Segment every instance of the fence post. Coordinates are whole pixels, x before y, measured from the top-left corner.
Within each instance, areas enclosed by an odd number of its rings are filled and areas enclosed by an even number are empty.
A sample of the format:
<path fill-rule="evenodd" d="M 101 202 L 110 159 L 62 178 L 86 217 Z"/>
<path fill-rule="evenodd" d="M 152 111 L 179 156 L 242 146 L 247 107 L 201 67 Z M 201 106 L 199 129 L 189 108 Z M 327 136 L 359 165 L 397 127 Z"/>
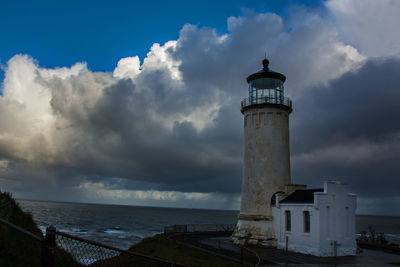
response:
<path fill-rule="evenodd" d="M 286 240 L 285 245 L 285 250 L 287 253 L 288 249 L 288 237 L 286 234 L 285 242 Z"/>
<path fill-rule="evenodd" d="M 55 263 L 54 255 L 56 243 L 56 228 L 52 225 L 46 228 L 46 234 L 44 239 L 42 243 L 42 265 L 45 267 L 54 267 L 54 261 Z"/>
<path fill-rule="evenodd" d="M 240 264 L 243 265 L 244 261 L 243 257 L 244 255 L 244 250 L 242 245 L 240 248 Z"/>

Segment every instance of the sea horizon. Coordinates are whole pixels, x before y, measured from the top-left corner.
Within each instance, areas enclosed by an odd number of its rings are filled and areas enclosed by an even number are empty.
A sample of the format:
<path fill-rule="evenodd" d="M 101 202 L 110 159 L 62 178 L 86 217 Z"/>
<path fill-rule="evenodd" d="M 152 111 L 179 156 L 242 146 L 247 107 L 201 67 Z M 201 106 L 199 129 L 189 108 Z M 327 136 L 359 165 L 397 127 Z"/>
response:
<path fill-rule="evenodd" d="M 106 203 L 100 202 L 101 203 L 91 202 L 82 202 L 54 200 L 43 200 L 24 198 L 14 198 L 18 201 L 22 200 L 23 201 L 45 202 L 56 203 L 77 204 L 99 205 L 116 206 L 140 207 L 149 208 L 158 208 L 175 209 L 196 210 L 203 210 L 208 211 L 206 210 L 221 211 L 227 211 L 240 212 L 240 210 L 238 209 L 215 209 L 211 208 L 207 209 L 205 208 L 187 207 L 183 207 L 161 206 L 154 206 L 127 204 Z M 359 214 L 356 212 L 355 216 L 368 216 L 389 217 L 400 218 L 400 216 L 398 215 L 376 214 Z"/>
<path fill-rule="evenodd" d="M 60 231 L 92 240 L 102 242 L 122 248 L 127 248 L 143 239 L 163 232 L 164 227 L 176 224 L 236 224 L 240 210 L 194 208 L 180 207 L 150 206 L 107 203 L 93 203 L 62 201 L 37 200 L 17 198 L 18 202 L 24 211 L 31 213 L 35 221 L 44 234 L 48 225 L 53 225 Z M 392 215 L 368 214 L 356 214 L 356 235 L 360 236 L 363 231 L 369 232 L 370 227 L 375 234 L 383 233 L 389 242 L 400 244 L 400 216 Z"/>
<path fill-rule="evenodd" d="M 238 210 L 230 209 L 218 209 L 208 208 L 210 209 L 192 207 L 190 208 L 186 207 L 182 207 L 162 206 L 154 206 L 127 204 L 106 203 L 86 202 L 65 201 L 55 200 L 42 200 L 23 198 L 14 198 L 18 201 L 22 200 L 23 201 L 45 202 L 56 203 L 77 204 L 101 205 L 114 206 L 122 206 L 135 207 L 156 208 L 177 209 L 198 210 L 229 211 L 235 211 L 240 212 L 239 208 Z"/>

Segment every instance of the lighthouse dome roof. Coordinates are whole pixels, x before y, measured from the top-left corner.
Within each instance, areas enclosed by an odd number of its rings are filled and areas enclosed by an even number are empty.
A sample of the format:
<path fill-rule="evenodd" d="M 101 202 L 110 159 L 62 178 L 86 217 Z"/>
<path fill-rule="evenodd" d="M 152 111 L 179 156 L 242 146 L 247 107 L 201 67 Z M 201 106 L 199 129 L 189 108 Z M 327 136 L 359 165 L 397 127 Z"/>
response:
<path fill-rule="evenodd" d="M 268 67 L 269 63 L 268 59 L 265 59 L 262 61 L 263 65 L 263 69 L 257 72 L 252 74 L 247 77 L 247 82 L 249 83 L 254 80 L 262 78 L 273 78 L 281 80 L 283 82 L 285 82 L 286 78 L 283 74 L 273 71 Z"/>

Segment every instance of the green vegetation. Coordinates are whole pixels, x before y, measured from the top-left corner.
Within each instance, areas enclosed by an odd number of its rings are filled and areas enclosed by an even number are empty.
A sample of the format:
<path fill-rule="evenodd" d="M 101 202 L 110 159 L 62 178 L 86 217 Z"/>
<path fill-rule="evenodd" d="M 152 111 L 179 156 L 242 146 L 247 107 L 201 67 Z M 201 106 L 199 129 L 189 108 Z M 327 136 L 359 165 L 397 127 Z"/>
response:
<path fill-rule="evenodd" d="M 188 247 L 184 245 L 179 244 L 174 241 L 167 239 L 164 235 L 160 234 L 153 237 L 147 238 L 138 244 L 130 248 L 130 250 L 152 256 L 191 266 L 214 266 L 218 267 L 229 266 L 242 266 L 237 263 L 215 255 L 210 254 L 194 248 Z"/>
<path fill-rule="evenodd" d="M 400 252 L 400 247 L 396 244 L 390 244 L 382 243 L 372 240 L 366 240 L 358 239 L 357 241 L 357 245 L 362 248 L 377 249 L 383 249 L 388 250 L 395 254 L 399 254 Z"/>
<path fill-rule="evenodd" d="M 4 219 L 40 237 L 42 237 L 42 231 L 38 228 L 34 222 L 31 214 L 25 213 L 22 211 L 17 202 L 13 199 L 11 194 L 6 192 L 0 192 L 0 218 Z"/>
<path fill-rule="evenodd" d="M 133 246 L 128 250 L 135 252 L 166 260 L 180 264 L 191 266 L 214 266 L 218 267 L 229 266 L 241 266 L 240 264 L 202 251 L 197 249 L 185 246 L 168 239 L 164 235 L 160 234 L 155 236 L 144 239 L 139 243 Z M 113 258 L 92 264 L 91 266 L 120 266 L 118 267 L 127 266 L 165 266 L 160 263 L 138 257 L 127 255 L 121 255 Z M 164 264 L 166 266 L 170 266 L 170 264 Z"/>
<path fill-rule="evenodd" d="M 41 242 L 0 223 L 0 266 L 40 266 L 41 260 Z M 4 193 L 0 192 L 0 218 L 4 219 L 40 237 L 43 237 L 41 231 L 34 222 L 31 215 L 23 212 L 16 202 L 9 193 Z"/>
<path fill-rule="evenodd" d="M 0 266 L 5 267 L 31 266 L 30 267 L 42 266 L 42 242 L 1 223 L 0 224 Z M 33 220 L 32 215 L 22 211 L 18 204 L 12 197 L 10 193 L 0 192 L 0 218 L 8 221 L 17 226 L 26 230 L 40 238 L 43 238 L 42 232 L 37 226 Z M 79 266 L 72 257 L 61 249 L 56 248 L 54 252 L 56 261 L 55 266 L 60 267 L 75 266 Z"/>
<path fill-rule="evenodd" d="M 132 246 L 129 250 L 135 252 L 173 262 L 191 266 L 215 266 L 219 267 L 230 266 L 240 266 L 239 264 L 225 259 L 193 248 L 178 244 L 174 241 L 168 239 L 163 235 L 156 235 L 156 236 L 144 239 L 139 243 Z M 22 266 L 37 267 L 42 266 L 42 242 L 32 237 L 18 231 L 4 224 L 0 223 L 0 266 L 5 267 L 18 267 Z M 32 215 L 22 211 L 18 204 L 12 197 L 10 193 L 0 192 L 0 218 L 5 220 L 28 231 L 40 238 L 43 238 L 42 233 L 33 220 Z M 91 266 L 164 266 L 164 264 L 141 257 L 124 254 L 106 260 L 94 262 Z M 63 250 L 57 248 L 54 250 L 56 267 L 81 266 L 68 254 Z M 170 264 L 165 264 L 165 266 L 170 266 Z"/>

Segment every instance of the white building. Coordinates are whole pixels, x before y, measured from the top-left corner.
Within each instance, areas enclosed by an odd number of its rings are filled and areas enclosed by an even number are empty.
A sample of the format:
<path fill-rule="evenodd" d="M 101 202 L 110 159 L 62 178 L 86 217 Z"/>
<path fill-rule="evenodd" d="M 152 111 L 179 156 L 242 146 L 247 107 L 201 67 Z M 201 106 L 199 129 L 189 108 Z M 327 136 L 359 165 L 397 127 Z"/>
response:
<path fill-rule="evenodd" d="M 354 255 L 356 250 L 355 231 L 355 219 L 356 198 L 354 194 L 349 194 L 347 186 L 338 182 L 326 182 L 323 190 L 307 190 L 305 185 L 291 184 L 289 137 L 289 116 L 292 111 L 292 101 L 284 96 L 284 83 L 286 78 L 283 74 L 275 72 L 269 69 L 269 60 L 263 59 L 263 69 L 248 76 L 247 81 L 249 85 L 248 97 L 241 102 L 241 111 L 244 116 L 244 150 L 241 203 L 240 212 L 237 225 L 231 239 L 236 244 L 257 244 L 285 249 L 293 251 L 321 256 L 329 256 Z"/>
<path fill-rule="evenodd" d="M 301 253 L 319 256 L 343 256 L 356 254 L 355 223 L 356 195 L 349 193 L 347 185 L 336 181 L 326 181 L 323 189 L 307 189 L 297 190 L 285 197 L 281 195 L 277 195 L 275 205 L 272 209 L 275 233 L 278 248 Z"/>

